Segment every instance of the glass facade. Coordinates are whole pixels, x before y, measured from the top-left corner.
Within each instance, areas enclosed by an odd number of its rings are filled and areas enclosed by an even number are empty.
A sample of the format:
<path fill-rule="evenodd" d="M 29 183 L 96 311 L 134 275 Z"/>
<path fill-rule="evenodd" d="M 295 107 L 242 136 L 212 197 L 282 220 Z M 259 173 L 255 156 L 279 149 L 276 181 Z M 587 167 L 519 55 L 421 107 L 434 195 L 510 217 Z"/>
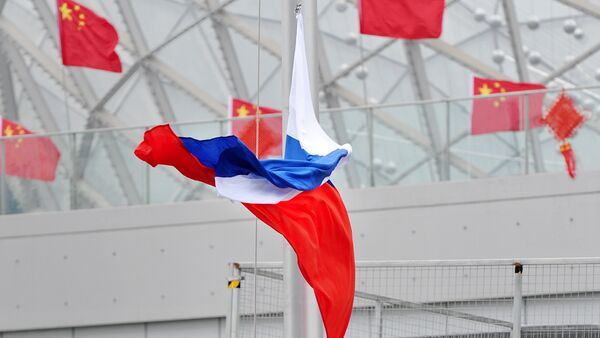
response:
<path fill-rule="evenodd" d="M 228 101 L 231 96 L 255 102 L 260 90 L 260 105 L 282 108 L 281 49 L 281 0 L 261 0 L 260 41 L 258 0 L 127 0 L 112 2 L 89 0 L 80 1 L 115 24 L 121 38 L 117 51 L 125 64 L 122 74 L 61 66 L 54 0 L 0 0 L 0 114 L 39 134 L 47 134 L 62 152 L 55 181 L 47 183 L 10 176 L 2 169 L 0 188 L 3 213 L 13 213 L 171 202 L 215 197 L 211 189 L 184 179 L 168 167 L 151 170 L 131 154 L 148 126 L 167 122 L 176 123 L 177 132 L 200 139 L 227 134 L 229 127 Z M 406 41 L 359 35 L 356 1 L 350 0 L 319 1 L 320 120 L 326 131 L 341 143 L 350 142 L 354 147 L 353 161 L 333 179 L 337 186 L 344 188 L 423 183 L 488 177 L 566 171 L 554 137 L 544 127 L 526 132 L 505 132 L 479 136 L 471 135 L 472 76 L 547 84 L 552 91 L 546 95 L 545 106 L 549 107 L 560 88 L 566 88 L 588 119 L 572 142 L 580 171 L 600 169 L 600 159 L 593 155 L 600 137 L 600 92 L 596 86 L 600 73 L 597 41 L 593 35 L 600 12 L 600 1 L 588 1 L 586 7 L 573 0 L 541 0 L 515 1 L 515 16 L 504 12 L 503 1 L 447 0 L 443 36 L 438 40 L 422 40 L 416 44 L 422 63 L 408 58 Z M 189 25 L 204 17 L 203 21 L 143 61 L 138 60 Z M 519 65 L 513 52 L 515 33 L 521 41 L 525 62 Z M 427 73 L 425 78 L 414 73 L 419 62 Z M 517 19 L 516 32 L 509 29 L 510 18 Z M 260 75 L 256 70 L 260 46 Z M 5 138 L 0 146 L 8 146 Z"/>

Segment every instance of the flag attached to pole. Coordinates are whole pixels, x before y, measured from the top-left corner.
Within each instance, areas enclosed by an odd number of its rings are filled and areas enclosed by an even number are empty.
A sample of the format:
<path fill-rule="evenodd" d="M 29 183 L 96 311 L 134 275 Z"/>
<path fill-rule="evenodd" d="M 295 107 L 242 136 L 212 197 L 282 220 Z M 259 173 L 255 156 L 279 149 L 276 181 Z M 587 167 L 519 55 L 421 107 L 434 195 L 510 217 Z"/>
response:
<path fill-rule="evenodd" d="M 360 32 L 364 34 L 398 38 L 407 39 L 419 39 L 440 38 L 442 31 L 442 27 L 445 4 L 445 0 L 360 0 L 359 12 L 360 14 Z"/>
<path fill-rule="evenodd" d="M 0 150 L 0 166 L 5 165 L 0 171 L 4 171 L 7 176 L 13 176 L 31 180 L 54 181 L 57 167 L 60 156 L 60 152 L 49 137 L 36 137 L 34 138 L 17 138 L 13 140 L 7 139 L 0 144 L 4 148 Z M 0 118 L 1 135 L 7 138 L 22 135 L 27 135 L 32 133 L 19 124 L 10 120 Z"/>
<path fill-rule="evenodd" d="M 471 122 L 471 134 L 475 135 L 499 132 L 504 131 L 515 131 L 524 130 L 525 126 L 524 119 L 525 112 L 529 117 L 528 125 L 529 129 L 539 127 L 543 125 L 542 116 L 542 110 L 545 93 L 539 94 L 529 94 L 525 101 L 525 95 L 521 95 L 475 99 L 473 100 Z M 493 94 L 503 94 L 513 92 L 545 89 L 546 88 L 543 84 L 520 83 L 491 79 L 487 79 L 475 77 L 473 84 L 474 96 L 487 96 Z M 528 110 L 523 109 L 526 101 L 528 102 Z"/>
<path fill-rule="evenodd" d="M 314 291 L 328 338 L 343 338 L 349 322 L 353 306 L 355 282 L 355 265 L 351 226 L 345 206 L 338 192 L 328 179 L 339 166 L 346 161 L 352 149 L 349 145 L 338 145 L 322 130 L 315 117 L 309 85 L 308 70 L 305 51 L 302 17 L 298 15 L 296 44 L 290 98 L 290 110 L 287 128 L 285 158 L 276 160 L 258 160 L 251 150 L 235 136 L 222 137 L 206 140 L 178 137 L 168 125 L 157 126 L 145 133 L 143 142 L 135 149 L 135 155 L 152 166 L 161 164 L 173 166 L 185 176 L 214 186 L 221 195 L 233 200 L 243 202 L 245 207 L 261 220 L 283 235 L 296 253 L 301 273 Z"/>
<path fill-rule="evenodd" d="M 261 116 L 266 116 L 258 121 L 259 129 L 258 138 L 259 136 L 259 147 L 257 157 L 261 159 L 265 158 L 282 156 L 282 121 L 281 116 L 271 117 L 267 116 L 276 114 L 281 114 L 281 111 L 272 108 L 264 107 L 260 107 L 259 111 Z M 235 119 L 256 116 L 257 111 L 256 107 L 253 103 L 235 98 L 231 98 L 230 107 L 230 115 L 233 119 L 231 123 L 232 134 L 236 136 L 251 150 L 256 154 L 256 123 L 255 119 Z"/>
<path fill-rule="evenodd" d="M 72 0 L 57 0 L 58 12 L 57 10 L 61 45 L 62 63 L 67 66 L 74 66 L 85 67 L 115 72 L 122 72 L 122 65 L 119 57 L 115 50 L 119 40 L 118 34 L 114 27 L 106 20 L 84 6 Z"/>

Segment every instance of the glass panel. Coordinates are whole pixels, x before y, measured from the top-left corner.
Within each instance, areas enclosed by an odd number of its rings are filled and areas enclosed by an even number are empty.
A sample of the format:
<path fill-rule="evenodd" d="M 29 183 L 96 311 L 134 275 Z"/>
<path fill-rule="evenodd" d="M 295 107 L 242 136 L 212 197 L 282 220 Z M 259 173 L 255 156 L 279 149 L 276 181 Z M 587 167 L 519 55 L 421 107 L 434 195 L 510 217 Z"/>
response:
<path fill-rule="evenodd" d="M 451 180 L 458 180 L 496 176 L 518 175 L 524 173 L 524 165 L 525 153 L 528 148 L 525 144 L 525 132 L 518 130 L 522 127 L 523 98 L 519 96 L 506 97 L 478 98 L 451 102 L 449 108 L 450 112 L 451 154 Z M 472 118 L 473 109 L 481 116 Z M 501 114 L 504 118 L 498 118 L 493 114 Z"/>
<path fill-rule="evenodd" d="M 333 174 L 332 181 L 337 188 L 356 188 L 370 186 L 369 169 L 369 157 L 368 112 L 364 110 L 359 110 L 351 109 L 341 111 L 321 112 L 319 116 L 320 123 L 325 132 L 334 140 L 340 144 L 347 143 L 351 144 L 352 148 L 351 160 Z"/>
<path fill-rule="evenodd" d="M 46 211 L 68 210 L 70 201 L 70 170 L 71 166 L 70 145 L 67 135 L 56 136 L 20 135 L 6 138 L 1 142 L 0 151 L 2 162 L 0 189 L 1 210 L 7 214 Z"/>

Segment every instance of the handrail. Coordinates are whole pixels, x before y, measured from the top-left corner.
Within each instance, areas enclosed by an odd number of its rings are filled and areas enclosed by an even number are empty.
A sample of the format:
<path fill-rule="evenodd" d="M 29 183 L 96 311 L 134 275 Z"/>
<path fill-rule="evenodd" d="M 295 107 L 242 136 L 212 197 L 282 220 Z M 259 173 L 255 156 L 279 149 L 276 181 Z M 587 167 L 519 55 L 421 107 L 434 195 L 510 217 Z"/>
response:
<path fill-rule="evenodd" d="M 367 261 L 356 261 L 357 268 L 372 267 L 424 267 L 447 266 L 479 266 L 500 265 L 511 266 L 517 263 L 524 265 L 562 265 L 585 264 L 600 264 L 600 257 L 564 257 L 560 258 L 525 258 L 503 259 L 468 259 L 446 260 L 403 260 Z M 260 262 L 258 268 L 278 268 L 282 267 L 282 262 Z M 254 263 L 250 262 L 236 262 L 241 269 L 250 268 L 254 268 Z"/>
<path fill-rule="evenodd" d="M 493 94 L 482 96 L 472 96 L 415 101 L 358 106 L 324 109 L 320 110 L 321 113 L 337 113 L 346 111 L 367 110 L 397 107 L 402 107 L 424 105 L 429 104 L 448 103 L 471 100 L 488 99 L 499 97 L 521 96 L 546 93 L 561 92 L 563 88 L 548 88 L 546 89 Z M 98 128 L 82 130 L 70 131 L 51 132 L 22 135 L 16 135 L 8 137 L 4 136 L 0 136 L 0 140 L 9 139 L 44 137 L 65 136 L 65 135 L 95 133 L 117 131 L 123 131 L 145 129 L 155 126 L 155 124 L 145 124 L 145 125 L 103 128 Z M 256 118 L 254 115 L 246 117 L 206 119 L 200 120 L 181 122 L 171 122 L 170 125 L 177 126 L 195 125 L 213 123 L 223 123 L 235 120 L 252 120 Z M 574 91 L 579 91 L 595 89 L 600 89 L 600 85 L 585 86 L 570 88 L 564 88 L 567 92 Z M 259 119 L 266 119 L 280 117 L 281 113 L 260 115 Z"/>

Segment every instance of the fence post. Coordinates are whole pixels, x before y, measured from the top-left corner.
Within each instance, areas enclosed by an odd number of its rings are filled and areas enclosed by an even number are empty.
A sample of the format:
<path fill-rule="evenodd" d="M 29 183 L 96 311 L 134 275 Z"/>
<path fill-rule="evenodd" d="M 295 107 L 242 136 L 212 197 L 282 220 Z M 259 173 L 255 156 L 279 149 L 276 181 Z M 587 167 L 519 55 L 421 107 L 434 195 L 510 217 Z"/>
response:
<path fill-rule="evenodd" d="M 514 284 L 513 307 L 513 326 L 512 331 L 511 338 L 521 338 L 521 330 L 522 296 L 522 282 L 523 266 L 520 262 L 515 262 L 514 265 L 515 274 L 514 275 Z"/>
<path fill-rule="evenodd" d="M 374 320 L 376 327 L 375 337 L 380 338 L 384 337 L 383 336 L 383 303 L 380 301 L 376 301 L 374 311 L 375 311 L 374 316 Z"/>
<path fill-rule="evenodd" d="M 237 338 L 238 334 L 239 312 L 239 289 L 240 289 L 242 280 L 240 272 L 240 267 L 238 263 L 230 263 L 230 276 L 228 281 L 229 295 L 229 306 L 226 317 L 226 337 L 231 338 Z M 239 284 L 231 284 L 236 282 Z"/>

